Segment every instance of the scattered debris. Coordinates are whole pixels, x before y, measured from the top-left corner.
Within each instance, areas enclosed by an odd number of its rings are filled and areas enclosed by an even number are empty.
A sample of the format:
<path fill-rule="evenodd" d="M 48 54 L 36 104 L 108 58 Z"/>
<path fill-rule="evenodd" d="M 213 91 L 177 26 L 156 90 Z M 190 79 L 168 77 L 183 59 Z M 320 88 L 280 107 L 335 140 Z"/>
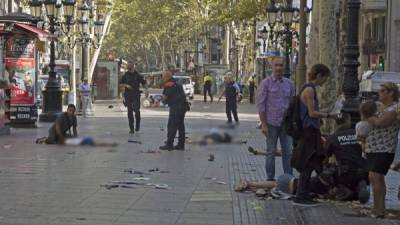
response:
<path fill-rule="evenodd" d="M 114 188 L 118 188 L 120 186 L 117 184 L 103 184 L 99 186 L 102 187 L 103 187 L 109 190 Z"/>
<path fill-rule="evenodd" d="M 113 105 L 109 105 L 108 108 L 111 109 L 115 107 Z"/>
<path fill-rule="evenodd" d="M 127 173 L 138 175 L 148 175 L 150 174 L 140 171 L 134 170 L 130 168 L 128 169 L 124 169 L 124 172 Z"/>
<path fill-rule="evenodd" d="M 224 185 L 228 184 L 226 182 L 222 181 L 218 181 L 215 183 L 219 184 Z"/>
<path fill-rule="evenodd" d="M 209 154 L 208 161 L 214 161 L 215 160 L 215 156 L 213 154 Z"/>
<path fill-rule="evenodd" d="M 133 180 L 142 181 L 148 181 L 151 179 L 148 177 L 134 177 Z"/>
<path fill-rule="evenodd" d="M 142 142 L 137 140 L 128 140 L 129 143 L 133 143 L 142 144 Z"/>
<path fill-rule="evenodd" d="M 114 152 L 118 152 L 118 150 L 116 149 L 108 149 L 107 152 L 113 153 Z"/>
<path fill-rule="evenodd" d="M 76 154 L 76 152 L 67 152 L 67 154 L 72 155 Z"/>
<path fill-rule="evenodd" d="M 159 154 L 162 152 L 159 150 L 150 150 L 142 151 L 142 150 L 137 153 L 144 153 L 155 154 Z"/>
<path fill-rule="evenodd" d="M 164 189 L 168 190 L 171 189 L 167 184 L 155 184 L 154 187 L 156 189 Z"/>
<path fill-rule="evenodd" d="M 76 218 L 76 220 L 80 220 L 81 221 L 86 220 L 86 218 L 80 217 L 81 218 Z"/>

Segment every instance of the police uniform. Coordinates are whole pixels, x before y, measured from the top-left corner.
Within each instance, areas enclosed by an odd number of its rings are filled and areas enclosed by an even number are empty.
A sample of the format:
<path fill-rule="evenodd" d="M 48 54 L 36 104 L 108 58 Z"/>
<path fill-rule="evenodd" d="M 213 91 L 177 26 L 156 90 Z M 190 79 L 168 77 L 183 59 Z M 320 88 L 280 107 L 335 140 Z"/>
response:
<path fill-rule="evenodd" d="M 131 89 L 125 88 L 124 97 L 125 101 L 124 103 L 128 110 L 128 117 L 130 130 L 133 134 L 135 128 L 134 124 L 135 120 L 133 116 L 133 112 L 135 112 L 136 124 L 136 131 L 140 131 L 140 122 L 141 118 L 140 113 L 140 95 L 141 93 L 140 88 L 140 84 L 145 85 L 146 83 L 142 75 L 140 75 L 136 70 L 134 71 L 129 71 L 125 73 L 122 77 L 121 82 L 121 84 L 125 84 L 129 85 L 133 88 Z"/>
<path fill-rule="evenodd" d="M 207 93 L 210 97 L 212 103 L 213 101 L 213 97 L 211 92 L 212 82 L 212 78 L 211 76 L 207 74 L 208 75 L 204 76 L 204 81 L 203 79 L 204 83 L 203 91 L 204 97 L 204 102 L 207 102 Z"/>
<path fill-rule="evenodd" d="M 228 123 L 231 123 L 232 121 L 232 117 L 231 113 L 232 113 L 235 121 L 238 122 L 239 122 L 238 116 L 237 113 L 237 98 L 238 90 L 236 86 L 235 88 L 235 82 L 230 82 L 225 84 L 225 88 L 226 108 L 226 114 L 228 119 Z"/>
<path fill-rule="evenodd" d="M 249 100 L 251 104 L 254 103 L 254 97 L 255 85 L 255 81 L 253 77 L 250 77 L 249 80 Z"/>
<path fill-rule="evenodd" d="M 163 93 L 166 97 L 165 103 L 167 103 L 169 107 L 168 130 L 166 146 L 159 147 L 166 150 L 172 150 L 174 141 L 177 131 L 179 131 L 178 144 L 174 149 L 184 150 L 185 138 L 185 129 L 184 120 L 185 114 L 187 110 L 187 102 L 185 94 L 182 86 L 173 79 L 171 79 L 165 83 Z"/>
<path fill-rule="evenodd" d="M 356 137 L 355 130 L 350 128 L 338 128 L 333 134 L 328 137 L 327 144 L 327 156 L 335 155 L 338 165 L 336 179 L 338 184 L 342 184 L 354 190 L 357 186 L 358 182 L 363 180 L 367 182 L 368 180 L 368 176 L 367 161 L 362 156 L 362 151 L 361 146 L 358 142 Z"/>

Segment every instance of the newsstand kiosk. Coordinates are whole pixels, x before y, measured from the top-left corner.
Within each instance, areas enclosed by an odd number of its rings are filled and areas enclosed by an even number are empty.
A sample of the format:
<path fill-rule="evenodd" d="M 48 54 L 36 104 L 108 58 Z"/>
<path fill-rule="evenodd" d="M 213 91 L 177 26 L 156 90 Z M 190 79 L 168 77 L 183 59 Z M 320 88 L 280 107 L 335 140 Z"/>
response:
<path fill-rule="evenodd" d="M 0 21 L 0 58 L 3 68 L 0 68 L 0 78 L 8 80 L 11 85 L 8 96 L 4 97 L 9 100 L 9 107 L 6 102 L 4 105 L 10 108 L 3 111 L 9 112 L 8 119 L 11 125 L 34 125 L 38 117 L 38 107 L 36 103 L 37 90 L 38 64 L 38 47 L 44 49 L 45 43 L 48 33 L 40 29 L 25 23 L 9 21 Z"/>

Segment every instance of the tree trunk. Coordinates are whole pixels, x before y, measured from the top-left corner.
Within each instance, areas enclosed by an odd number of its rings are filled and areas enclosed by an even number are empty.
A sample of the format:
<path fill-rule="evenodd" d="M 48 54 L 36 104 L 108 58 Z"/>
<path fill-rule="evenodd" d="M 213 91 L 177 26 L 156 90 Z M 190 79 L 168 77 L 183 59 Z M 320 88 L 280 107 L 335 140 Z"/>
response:
<path fill-rule="evenodd" d="M 344 61 L 344 49 L 346 42 L 346 14 L 346 6 L 347 0 L 341 0 L 340 4 L 339 21 L 337 30 L 337 34 L 339 34 L 338 40 L 338 44 L 337 65 L 337 82 L 336 80 L 337 85 L 336 89 L 337 91 L 337 95 L 343 94 L 342 93 L 342 88 L 344 76 L 344 69 L 343 65 Z"/>
<path fill-rule="evenodd" d="M 308 67 L 311 68 L 311 66 L 319 62 L 319 28 L 320 6 L 320 1 L 322 0 L 314 0 L 313 2 L 312 19 L 311 25 L 310 36 L 309 44 L 307 52 L 307 59 L 306 59 Z"/>
<path fill-rule="evenodd" d="M 320 1 L 319 6 L 319 12 L 320 10 L 319 19 L 319 62 L 328 66 L 331 71 L 331 75 L 327 82 L 321 87 L 320 92 L 320 108 L 323 109 L 331 110 L 335 104 L 336 96 L 336 87 L 337 65 L 337 36 L 336 32 L 337 24 L 337 13 L 339 8 L 338 1 Z M 321 132 L 326 133 L 332 133 L 334 126 L 334 121 L 330 120 L 325 120 L 321 128 Z"/>

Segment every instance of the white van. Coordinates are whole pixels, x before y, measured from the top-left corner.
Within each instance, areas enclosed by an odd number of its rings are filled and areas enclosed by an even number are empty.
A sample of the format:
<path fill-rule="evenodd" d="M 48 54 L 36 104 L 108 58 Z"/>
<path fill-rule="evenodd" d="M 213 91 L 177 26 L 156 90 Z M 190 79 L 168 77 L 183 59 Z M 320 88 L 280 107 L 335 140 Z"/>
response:
<path fill-rule="evenodd" d="M 192 80 L 190 76 L 186 76 L 178 74 L 176 75 L 174 75 L 173 78 L 180 84 L 181 84 L 184 90 L 186 96 L 190 98 L 188 99 L 193 99 L 194 97 L 194 82 L 192 82 Z"/>

